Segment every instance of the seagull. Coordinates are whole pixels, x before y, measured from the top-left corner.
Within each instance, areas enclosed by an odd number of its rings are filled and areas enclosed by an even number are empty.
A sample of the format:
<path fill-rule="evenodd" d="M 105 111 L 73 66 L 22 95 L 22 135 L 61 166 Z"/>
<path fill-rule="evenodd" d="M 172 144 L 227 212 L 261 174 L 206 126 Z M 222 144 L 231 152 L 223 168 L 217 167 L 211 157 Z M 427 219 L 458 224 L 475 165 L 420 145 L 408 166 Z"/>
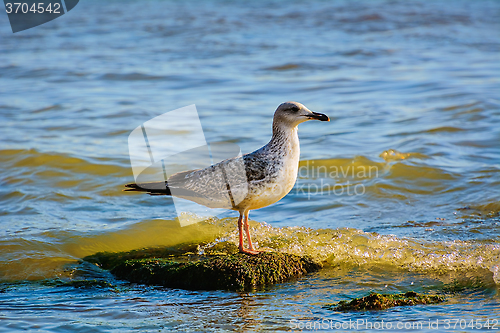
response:
<path fill-rule="evenodd" d="M 296 181 L 299 166 L 300 146 L 298 135 L 298 125 L 309 120 L 330 121 L 327 115 L 311 111 L 301 103 L 291 101 L 280 104 L 274 114 L 271 140 L 261 148 L 249 154 L 228 159 L 203 169 L 183 171 L 172 175 L 166 181 L 147 183 L 130 183 L 125 185 L 124 191 L 133 191 L 146 192 L 152 195 L 169 195 L 183 198 L 211 208 L 222 208 L 231 209 L 239 212 L 238 226 L 239 238 L 239 251 L 246 254 L 255 255 L 261 252 L 253 247 L 248 222 L 249 211 L 265 207 L 277 202 L 290 192 Z M 243 231 L 245 232 L 249 248 L 244 248 L 244 238 Z"/>

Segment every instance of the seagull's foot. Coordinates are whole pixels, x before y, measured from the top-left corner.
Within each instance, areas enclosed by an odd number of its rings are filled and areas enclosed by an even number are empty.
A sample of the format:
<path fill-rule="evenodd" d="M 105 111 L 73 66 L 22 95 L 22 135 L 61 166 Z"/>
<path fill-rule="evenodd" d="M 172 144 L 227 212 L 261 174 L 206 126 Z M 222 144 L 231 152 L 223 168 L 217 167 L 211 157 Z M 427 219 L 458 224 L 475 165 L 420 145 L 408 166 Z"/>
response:
<path fill-rule="evenodd" d="M 258 255 L 260 253 L 265 251 L 260 250 L 240 248 L 239 251 L 241 253 L 254 255 Z"/>

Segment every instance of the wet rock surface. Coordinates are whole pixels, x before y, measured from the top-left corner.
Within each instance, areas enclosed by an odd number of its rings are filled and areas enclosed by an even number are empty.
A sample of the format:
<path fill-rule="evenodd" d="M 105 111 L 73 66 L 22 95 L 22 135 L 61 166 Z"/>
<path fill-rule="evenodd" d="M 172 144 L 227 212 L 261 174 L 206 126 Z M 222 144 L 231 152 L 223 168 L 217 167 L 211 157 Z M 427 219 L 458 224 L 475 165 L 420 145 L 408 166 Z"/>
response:
<path fill-rule="evenodd" d="M 208 255 L 180 254 L 178 249 L 174 251 L 167 249 L 147 249 L 128 252 L 114 253 L 100 253 L 84 258 L 85 261 L 95 263 L 100 267 L 111 271 L 117 278 L 137 283 L 195 290 L 202 289 L 247 290 L 261 286 L 283 282 L 320 269 L 321 265 L 308 258 L 289 254 L 274 252 L 264 252 L 257 255 L 249 255 L 238 253 L 230 254 Z"/>
<path fill-rule="evenodd" d="M 406 306 L 426 304 L 435 304 L 445 301 L 444 297 L 436 295 L 422 295 L 412 291 L 410 291 L 403 294 L 381 294 L 372 292 L 370 295 L 363 297 L 354 299 L 350 301 L 341 301 L 338 303 L 324 305 L 324 307 L 331 310 L 340 311 L 350 311 L 373 310 L 382 310 L 398 306 Z"/>

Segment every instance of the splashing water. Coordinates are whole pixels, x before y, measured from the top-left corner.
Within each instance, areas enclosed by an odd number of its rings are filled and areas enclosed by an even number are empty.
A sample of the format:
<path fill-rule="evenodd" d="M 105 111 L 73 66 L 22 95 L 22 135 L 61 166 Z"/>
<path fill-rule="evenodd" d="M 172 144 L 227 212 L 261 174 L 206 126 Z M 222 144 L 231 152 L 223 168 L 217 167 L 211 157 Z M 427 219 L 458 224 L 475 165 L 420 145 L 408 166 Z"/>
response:
<path fill-rule="evenodd" d="M 500 244 L 483 244 L 476 242 L 456 241 L 429 242 L 406 238 L 399 238 L 393 235 L 382 235 L 375 233 L 368 233 L 353 228 L 331 229 L 314 229 L 303 227 L 273 227 L 265 223 L 252 222 L 251 233 L 253 242 L 261 248 L 304 256 L 309 256 L 319 262 L 324 262 L 331 266 L 344 265 L 363 265 L 367 266 L 386 265 L 392 265 L 406 270 L 439 275 L 451 272 L 464 272 L 485 270 L 492 272 L 495 283 L 500 283 L 499 267 L 500 261 Z M 237 247 L 238 242 L 238 235 L 235 230 L 235 221 L 231 219 L 212 219 L 206 223 L 215 225 L 225 232 L 223 236 L 204 246 L 202 250 L 207 250 L 220 243 L 228 242 Z"/>

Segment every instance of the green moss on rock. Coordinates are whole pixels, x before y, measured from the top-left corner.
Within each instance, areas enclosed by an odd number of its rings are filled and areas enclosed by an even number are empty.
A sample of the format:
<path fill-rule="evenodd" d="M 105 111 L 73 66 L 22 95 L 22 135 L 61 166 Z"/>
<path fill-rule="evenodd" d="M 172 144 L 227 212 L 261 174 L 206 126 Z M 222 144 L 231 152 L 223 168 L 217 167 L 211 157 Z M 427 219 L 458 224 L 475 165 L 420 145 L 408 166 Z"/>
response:
<path fill-rule="evenodd" d="M 338 303 L 325 305 L 324 307 L 330 310 L 343 311 L 377 310 L 382 310 L 397 306 L 406 306 L 424 304 L 435 304 L 445 301 L 444 297 L 436 295 L 421 295 L 412 291 L 410 291 L 403 294 L 381 294 L 372 292 L 370 295 L 360 298 L 356 298 L 350 301 L 341 301 Z"/>
<path fill-rule="evenodd" d="M 193 253 L 197 251 L 197 244 L 182 244 L 174 247 L 168 247 L 148 248 L 135 250 L 124 252 L 100 252 L 83 258 L 83 260 L 95 264 L 104 269 L 109 270 L 118 265 L 128 260 L 151 258 L 168 258 L 181 257 L 188 253 Z"/>
<path fill-rule="evenodd" d="M 237 253 L 226 255 L 185 255 L 174 254 L 168 249 L 152 249 L 150 250 L 141 250 L 123 253 L 100 253 L 83 259 L 97 264 L 104 269 L 108 269 L 117 277 L 131 282 L 194 290 L 201 289 L 209 290 L 213 289 L 242 290 L 252 289 L 258 286 L 283 282 L 295 277 L 299 277 L 309 272 L 318 270 L 321 266 L 308 258 L 294 255 L 274 252 L 265 252 L 254 256 Z"/>

